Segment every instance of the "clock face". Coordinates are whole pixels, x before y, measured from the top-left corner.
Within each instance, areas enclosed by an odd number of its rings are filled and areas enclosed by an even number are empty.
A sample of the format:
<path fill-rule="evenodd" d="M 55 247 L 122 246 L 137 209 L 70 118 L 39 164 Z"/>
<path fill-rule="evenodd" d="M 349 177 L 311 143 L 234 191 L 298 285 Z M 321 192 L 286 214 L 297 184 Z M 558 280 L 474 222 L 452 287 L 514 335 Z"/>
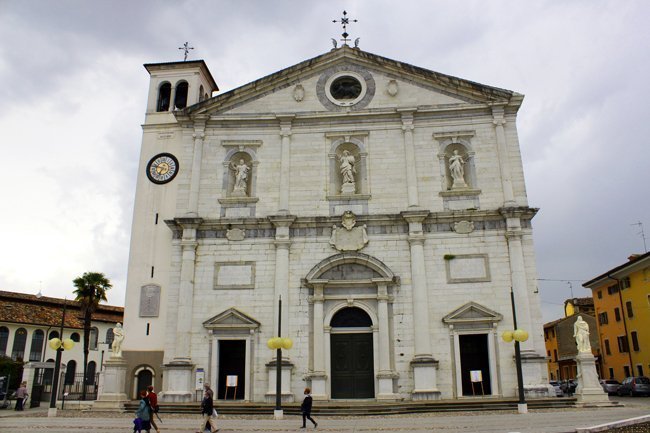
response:
<path fill-rule="evenodd" d="M 153 157 L 148 163 L 146 169 L 146 174 L 150 181 L 156 184 L 164 184 L 170 182 L 175 177 L 178 172 L 179 165 L 176 157 L 168 153 L 162 153 Z"/>

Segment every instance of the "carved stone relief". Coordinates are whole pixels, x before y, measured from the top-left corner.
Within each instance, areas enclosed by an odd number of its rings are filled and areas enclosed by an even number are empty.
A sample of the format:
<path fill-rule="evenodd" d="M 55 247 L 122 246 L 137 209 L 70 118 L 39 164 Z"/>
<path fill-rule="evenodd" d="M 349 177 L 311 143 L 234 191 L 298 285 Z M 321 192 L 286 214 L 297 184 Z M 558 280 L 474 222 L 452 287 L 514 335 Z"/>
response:
<path fill-rule="evenodd" d="M 299 84 L 295 86 L 293 93 L 293 97 L 296 102 L 302 102 L 305 96 L 305 92 L 304 87 L 300 84 Z"/>
<path fill-rule="evenodd" d="M 399 90 L 397 81 L 393 79 L 394 80 L 390 80 L 388 84 L 386 89 L 388 94 L 393 97 L 397 95 Z"/>
<path fill-rule="evenodd" d="M 330 244 L 336 249 L 340 251 L 358 251 L 364 248 L 368 242 L 367 229 L 366 225 L 359 227 L 355 227 L 356 223 L 356 216 L 350 211 L 346 211 L 342 217 L 341 227 L 333 226 L 330 240 Z"/>
<path fill-rule="evenodd" d="M 226 231 L 226 236 L 228 240 L 233 241 L 241 241 L 245 239 L 245 230 L 237 228 L 233 228 L 235 229 L 230 229 Z"/>
<path fill-rule="evenodd" d="M 455 223 L 454 224 L 454 230 L 456 233 L 463 234 L 468 234 L 474 231 L 474 223 L 470 221 L 460 221 Z"/>

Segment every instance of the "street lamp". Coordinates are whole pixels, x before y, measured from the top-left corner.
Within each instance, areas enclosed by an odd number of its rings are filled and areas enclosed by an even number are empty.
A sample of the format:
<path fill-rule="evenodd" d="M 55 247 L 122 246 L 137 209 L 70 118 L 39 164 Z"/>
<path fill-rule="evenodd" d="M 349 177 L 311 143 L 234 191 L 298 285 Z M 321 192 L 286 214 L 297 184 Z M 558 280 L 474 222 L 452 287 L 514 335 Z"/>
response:
<path fill-rule="evenodd" d="M 70 339 L 63 339 L 63 332 L 66 313 L 67 302 L 64 298 L 64 302 L 62 315 L 59 338 L 54 338 L 48 341 L 50 348 L 57 351 L 55 363 L 55 367 L 51 393 L 50 404 L 48 411 L 48 417 L 55 417 L 57 412 L 56 404 L 60 371 L 62 352 L 65 350 L 71 350 L 74 346 L 74 341 Z"/>
<path fill-rule="evenodd" d="M 527 413 L 527 404 L 525 399 L 523 383 L 523 378 L 521 362 L 520 346 L 519 343 L 528 340 L 528 332 L 517 328 L 514 294 L 511 287 L 511 304 L 512 306 L 514 331 L 506 331 L 502 333 L 502 339 L 506 342 L 510 342 L 514 340 L 516 369 L 517 373 L 518 389 L 519 398 L 518 409 L 518 413 Z"/>
<path fill-rule="evenodd" d="M 281 318 L 282 302 L 280 296 L 279 300 L 278 315 L 278 336 L 268 339 L 267 346 L 272 350 L 276 350 L 276 404 L 274 412 L 274 419 L 283 419 L 283 411 L 281 405 L 281 378 L 282 356 L 282 349 L 288 350 L 292 348 L 294 342 L 289 338 L 281 338 Z"/>

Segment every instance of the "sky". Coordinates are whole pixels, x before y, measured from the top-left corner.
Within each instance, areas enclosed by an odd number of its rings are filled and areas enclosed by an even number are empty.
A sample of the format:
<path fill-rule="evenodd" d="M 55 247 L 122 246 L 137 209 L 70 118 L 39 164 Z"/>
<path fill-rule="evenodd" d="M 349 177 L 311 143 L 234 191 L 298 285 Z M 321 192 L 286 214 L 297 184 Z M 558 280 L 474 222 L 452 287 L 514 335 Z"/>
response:
<path fill-rule="evenodd" d="M 340 39 L 341 27 L 334 22 L 346 9 L 349 18 L 359 20 L 347 27 L 352 39 L 359 37 L 361 50 L 450 75 L 525 94 L 517 124 L 530 206 L 541 209 L 533 221 L 540 294 L 545 322 L 561 317 L 564 299 L 591 295 L 581 284 L 625 262 L 630 254 L 645 252 L 642 228 L 650 246 L 650 104 L 646 101 L 650 92 L 650 2 L 642 0 L 453 0 L 276 1 L 268 0 L 158 0 L 65 1 L 0 0 L 0 199 L 0 290 L 71 298 L 73 279 L 88 271 L 104 272 L 114 285 L 107 295 L 109 304 L 123 306 L 135 184 L 149 78 L 142 64 L 183 60 L 182 43 L 190 42 L 189 60 L 204 59 L 223 92 L 331 50 L 331 38 Z"/>

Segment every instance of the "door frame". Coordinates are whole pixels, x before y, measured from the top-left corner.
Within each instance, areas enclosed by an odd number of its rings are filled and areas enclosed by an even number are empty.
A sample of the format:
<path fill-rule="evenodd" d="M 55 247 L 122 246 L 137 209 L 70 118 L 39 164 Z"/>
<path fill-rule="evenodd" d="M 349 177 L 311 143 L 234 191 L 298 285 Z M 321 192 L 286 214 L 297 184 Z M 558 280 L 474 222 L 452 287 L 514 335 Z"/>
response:
<path fill-rule="evenodd" d="M 454 387 L 456 398 L 477 398 L 474 396 L 464 396 L 462 389 L 462 369 L 460 351 L 460 346 L 459 335 L 477 335 L 482 334 L 486 335 L 488 348 L 487 357 L 488 355 L 488 363 L 490 371 L 490 377 L 491 393 L 484 396 L 498 396 L 500 393 L 500 389 L 497 372 L 497 362 L 496 343 L 497 335 L 494 330 L 468 329 L 469 330 L 453 331 L 453 346 L 452 350 L 454 357 L 455 374 L 454 375 Z"/>
<path fill-rule="evenodd" d="M 219 390 L 219 381 L 219 341 L 245 341 L 245 353 L 244 357 L 245 361 L 244 372 L 244 401 L 246 402 L 251 401 L 251 384 L 252 380 L 251 373 L 251 365 L 252 351 L 251 336 L 242 335 L 226 336 L 213 335 L 211 341 L 211 367 L 206 382 L 209 383 L 213 390 Z M 220 396 L 215 396 L 216 401 Z"/>

